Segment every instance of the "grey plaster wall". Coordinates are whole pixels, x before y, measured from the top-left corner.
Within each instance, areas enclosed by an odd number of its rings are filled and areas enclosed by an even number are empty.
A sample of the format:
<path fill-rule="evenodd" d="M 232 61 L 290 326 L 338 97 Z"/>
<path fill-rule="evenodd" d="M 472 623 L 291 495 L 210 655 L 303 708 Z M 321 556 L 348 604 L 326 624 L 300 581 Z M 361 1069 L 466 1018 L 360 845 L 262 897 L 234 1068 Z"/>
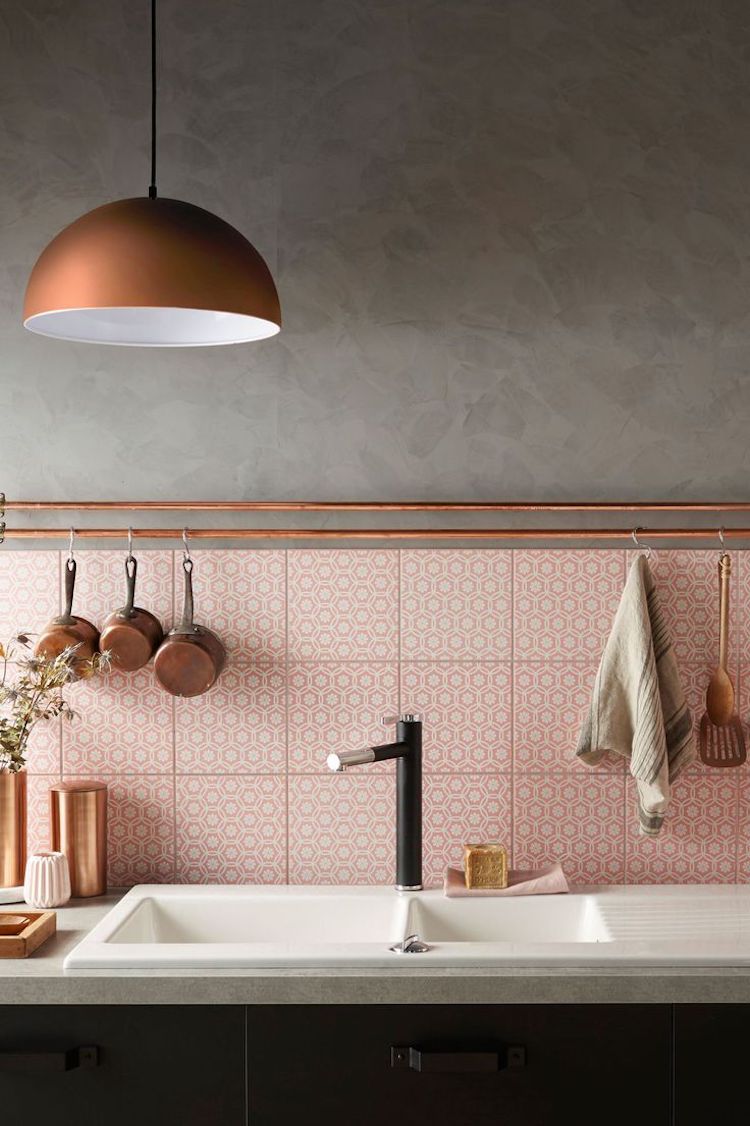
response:
<path fill-rule="evenodd" d="M 736 0 L 162 0 L 160 190 L 211 208 L 238 226 L 264 253 L 276 274 L 286 319 L 282 336 L 259 345 L 203 350 L 136 350 L 53 343 L 25 333 L 19 321 L 25 280 L 37 254 L 59 228 L 99 202 L 143 192 L 147 186 L 148 0 L 0 0 L 0 486 L 9 496 L 433 498 L 746 498 L 750 412 L 750 7 Z"/>

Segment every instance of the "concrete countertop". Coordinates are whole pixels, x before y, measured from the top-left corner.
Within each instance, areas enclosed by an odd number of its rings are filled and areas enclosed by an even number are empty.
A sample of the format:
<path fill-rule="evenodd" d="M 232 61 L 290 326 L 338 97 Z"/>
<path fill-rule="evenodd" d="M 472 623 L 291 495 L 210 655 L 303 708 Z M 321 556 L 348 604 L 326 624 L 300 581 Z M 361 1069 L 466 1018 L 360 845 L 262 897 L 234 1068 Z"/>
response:
<path fill-rule="evenodd" d="M 0 1005 L 31 1004 L 414 1004 L 705 1003 L 750 1003 L 750 967 L 650 969 L 464 969 L 348 969 L 172 971 L 110 971 L 100 976 L 64 974 L 63 958 L 121 897 L 120 892 L 99 898 L 75 901 L 58 911 L 58 933 L 27 960 L 0 959 Z"/>

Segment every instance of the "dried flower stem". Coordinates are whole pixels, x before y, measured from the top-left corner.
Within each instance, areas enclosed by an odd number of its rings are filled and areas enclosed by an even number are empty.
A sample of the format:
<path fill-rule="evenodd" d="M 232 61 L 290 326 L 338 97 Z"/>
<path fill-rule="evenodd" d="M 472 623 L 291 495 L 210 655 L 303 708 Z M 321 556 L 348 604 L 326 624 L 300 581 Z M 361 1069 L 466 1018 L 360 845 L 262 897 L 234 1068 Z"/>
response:
<path fill-rule="evenodd" d="M 0 645 L 2 669 L 0 676 L 0 708 L 4 714 L 0 714 L 0 772 L 18 772 L 25 766 L 30 734 L 35 724 L 62 716 L 72 719 L 74 712 L 63 696 L 63 688 L 81 677 L 88 677 L 110 670 L 109 653 L 95 654 L 91 660 L 82 660 L 78 655 L 79 645 L 70 646 L 54 657 L 39 656 L 32 653 L 28 634 L 17 634 L 6 646 Z M 8 683 L 11 668 L 17 668 L 18 672 L 12 683 Z"/>

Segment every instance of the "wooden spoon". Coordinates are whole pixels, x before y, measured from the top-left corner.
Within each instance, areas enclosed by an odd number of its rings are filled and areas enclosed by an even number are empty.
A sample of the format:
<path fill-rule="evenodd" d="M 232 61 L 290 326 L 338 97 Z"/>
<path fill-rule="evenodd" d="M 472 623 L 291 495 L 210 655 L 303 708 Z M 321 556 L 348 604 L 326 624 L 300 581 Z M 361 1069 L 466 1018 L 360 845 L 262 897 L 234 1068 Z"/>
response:
<path fill-rule="evenodd" d="M 728 723 L 734 713 L 735 696 L 733 684 L 727 672 L 728 626 L 729 608 L 729 580 L 731 572 L 731 557 L 725 552 L 719 560 L 720 600 L 720 624 L 719 657 L 718 665 L 711 676 L 706 693 L 706 711 L 711 722 L 717 726 L 723 726 Z"/>

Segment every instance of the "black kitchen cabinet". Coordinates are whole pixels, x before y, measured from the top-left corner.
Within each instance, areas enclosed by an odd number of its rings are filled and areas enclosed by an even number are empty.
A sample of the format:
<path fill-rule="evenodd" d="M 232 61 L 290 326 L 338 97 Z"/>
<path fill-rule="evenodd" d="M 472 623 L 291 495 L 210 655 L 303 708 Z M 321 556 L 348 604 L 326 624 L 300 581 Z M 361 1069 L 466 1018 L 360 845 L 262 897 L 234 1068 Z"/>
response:
<path fill-rule="evenodd" d="M 0 1120 L 9 1123 L 63 1126 L 246 1126 L 243 1006 L 8 1006 L 0 1008 Z"/>
<path fill-rule="evenodd" d="M 0 1006 L 0 1118 L 5 1122 L 53 1123 L 58 1126 L 296 1126 L 559 1126 L 703 1126 L 718 1116 L 725 1122 L 746 1118 L 746 1066 L 750 1005 L 428 1006 L 123 1006 Z"/>
<path fill-rule="evenodd" d="M 298 1006 L 248 1009 L 249 1120 L 252 1126 L 391 1126 L 397 1122 L 417 1126 L 596 1126 L 670 1126 L 671 1012 L 669 1006 L 584 1006 Z"/>
<path fill-rule="evenodd" d="M 748 1086 L 747 1074 L 750 1045 L 749 1025 L 750 1019 L 750 1004 L 704 1005 L 676 1005 L 675 1012 L 675 1126 L 706 1126 L 714 1121 L 738 1122 L 747 1121 Z"/>

